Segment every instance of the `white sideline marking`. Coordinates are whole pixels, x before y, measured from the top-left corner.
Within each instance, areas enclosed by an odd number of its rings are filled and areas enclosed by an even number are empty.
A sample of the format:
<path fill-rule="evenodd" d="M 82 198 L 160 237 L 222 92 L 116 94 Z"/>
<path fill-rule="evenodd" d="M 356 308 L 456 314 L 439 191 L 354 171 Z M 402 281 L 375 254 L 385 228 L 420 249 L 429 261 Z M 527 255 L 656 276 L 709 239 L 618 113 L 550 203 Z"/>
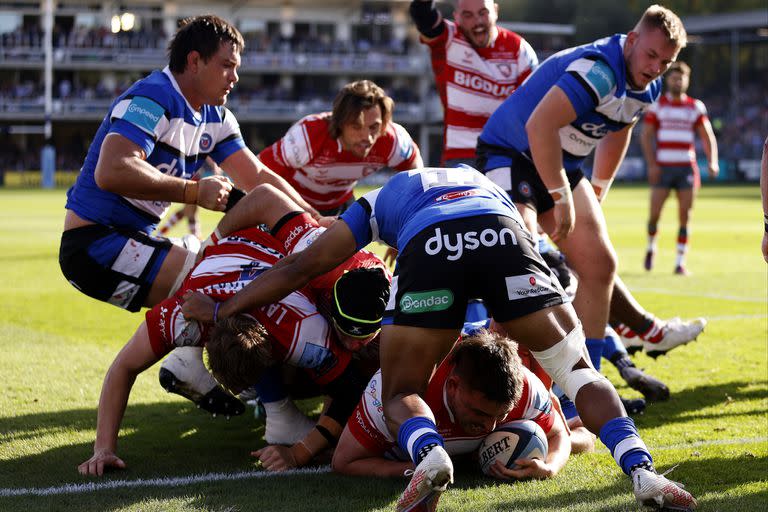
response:
<path fill-rule="evenodd" d="M 184 477 L 170 477 L 150 479 L 124 480 L 114 480 L 103 482 L 93 482 L 82 484 L 67 484 L 60 486 L 41 488 L 0 488 L 0 497 L 35 496 L 46 496 L 68 494 L 75 494 L 121 488 L 156 487 L 172 487 L 205 482 L 230 481 L 249 479 L 260 479 L 287 476 L 322 474 L 328 473 L 332 470 L 327 465 L 319 467 L 289 470 L 277 473 L 264 470 L 229 473 L 211 473 L 195 475 Z M 768 441 L 768 437 L 726 439 L 650 447 L 653 452 L 717 445 L 733 445 L 762 442 Z M 596 451 L 598 453 L 608 453 L 607 449 L 603 448 Z"/>
<path fill-rule="evenodd" d="M 717 321 L 722 320 L 728 320 L 749 319 L 753 319 L 764 318 L 768 317 L 768 314 L 741 314 L 739 315 L 726 315 L 706 317 L 709 321 L 713 320 Z"/>
<path fill-rule="evenodd" d="M 711 440 L 699 441 L 688 443 L 682 443 L 670 445 L 653 446 L 649 446 L 649 451 L 653 452 L 660 451 L 678 450 L 703 446 L 730 445 L 736 445 L 750 443 L 768 442 L 768 437 L 759 437 L 755 438 L 745 438 L 729 439 Z M 609 453 L 606 447 L 595 451 L 597 453 Z"/>
<path fill-rule="evenodd" d="M 682 292 L 676 290 L 672 290 L 660 288 L 649 288 L 633 286 L 631 288 L 632 292 L 645 292 L 676 296 L 685 296 L 699 298 L 707 298 L 740 302 L 768 303 L 768 299 L 763 297 L 748 297 L 716 294 L 712 293 L 704 293 Z"/>
<path fill-rule="evenodd" d="M 78 484 L 72 484 L 43 488 L 0 488 L 0 497 L 29 496 L 46 496 L 66 494 L 75 494 L 121 488 L 154 487 L 171 487 L 187 485 L 205 482 L 230 481 L 249 479 L 259 479 L 286 476 L 322 474 L 331 472 L 329 465 L 319 467 L 288 470 L 277 473 L 264 470 L 229 473 L 210 473 L 194 475 L 183 477 L 169 477 L 150 479 L 122 480 L 116 480 Z"/>

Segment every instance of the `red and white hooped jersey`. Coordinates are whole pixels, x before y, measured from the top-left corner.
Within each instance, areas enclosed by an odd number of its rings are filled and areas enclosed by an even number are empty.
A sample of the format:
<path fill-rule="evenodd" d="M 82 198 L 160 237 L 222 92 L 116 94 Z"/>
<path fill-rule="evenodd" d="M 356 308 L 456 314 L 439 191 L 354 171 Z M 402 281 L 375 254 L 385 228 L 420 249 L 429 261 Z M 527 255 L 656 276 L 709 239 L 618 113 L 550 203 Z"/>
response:
<path fill-rule="evenodd" d="M 211 327 L 184 318 L 181 312 L 182 296 L 188 290 L 199 291 L 221 302 L 243 288 L 283 257 L 281 241 L 256 228 L 236 232 L 206 249 L 205 256 L 191 271 L 176 294 L 158 304 L 146 313 L 150 342 L 155 353 L 160 357 L 178 346 L 199 346 L 206 342 Z M 306 369 L 315 382 L 322 385 L 332 381 L 342 373 L 351 360 L 351 353 L 341 348 L 327 322 L 307 295 L 297 290 L 276 303 L 251 310 L 247 313 L 263 325 L 274 341 L 273 352 L 276 360 Z"/>
<path fill-rule="evenodd" d="M 474 158 L 477 139 L 489 117 L 504 100 L 520 86 L 538 64 L 537 56 L 528 42 L 514 32 L 498 27 L 498 35 L 491 46 L 484 48 L 477 48 L 471 45 L 453 22 L 445 20 L 445 30 L 437 37 L 429 41 L 421 40 L 429 47 L 436 84 L 444 110 L 444 139 L 443 162 L 452 159 Z"/>
<path fill-rule="evenodd" d="M 697 168 L 694 143 L 696 128 L 707 119 L 706 107 L 701 101 L 686 95 L 679 99 L 675 99 L 668 93 L 660 98 L 658 102 L 652 105 L 645 117 L 645 122 L 655 127 L 656 131 L 656 158 L 658 166 L 691 166 Z"/>
<path fill-rule="evenodd" d="M 329 134 L 330 112 L 307 116 L 295 123 L 281 139 L 259 153 L 258 157 L 261 162 L 288 181 L 310 205 L 320 210 L 332 209 L 342 205 L 353 196 L 353 189 L 358 180 L 385 167 L 397 170 L 410 170 L 421 153 L 409 134 L 401 125 L 390 122 L 365 158 L 360 158 L 343 149 L 340 141 Z"/>
<path fill-rule="evenodd" d="M 351 433 L 360 444 L 374 453 L 384 454 L 391 451 L 396 442 L 386 427 L 381 397 L 382 383 L 380 369 L 370 381 L 364 392 L 363 396 L 346 424 Z M 487 434 L 473 435 L 466 433 L 456 421 L 448 404 L 445 386 L 453 366 L 446 358 L 430 381 L 425 397 L 425 401 L 434 414 L 438 432 L 444 438 L 446 451 L 451 455 L 467 454 L 476 451 Z M 545 433 L 549 433 L 554 424 L 557 411 L 553 406 L 549 393 L 539 379 L 527 369 L 523 367 L 524 380 L 521 399 L 502 421 L 498 422 L 497 428 L 511 421 L 522 419 L 531 419 L 541 426 Z"/>
<path fill-rule="evenodd" d="M 357 252 L 351 257 L 334 269 L 313 279 L 303 290 L 317 305 L 319 310 L 328 313 L 330 309 L 330 299 L 334 284 L 346 271 L 358 268 L 370 268 L 381 267 L 391 282 L 391 275 L 385 263 L 373 253 L 364 249 Z M 302 251 L 312 243 L 326 229 L 318 225 L 316 220 L 307 213 L 303 213 L 294 217 L 278 228 L 274 235 L 279 240 L 283 242 L 283 249 L 286 254 Z"/>

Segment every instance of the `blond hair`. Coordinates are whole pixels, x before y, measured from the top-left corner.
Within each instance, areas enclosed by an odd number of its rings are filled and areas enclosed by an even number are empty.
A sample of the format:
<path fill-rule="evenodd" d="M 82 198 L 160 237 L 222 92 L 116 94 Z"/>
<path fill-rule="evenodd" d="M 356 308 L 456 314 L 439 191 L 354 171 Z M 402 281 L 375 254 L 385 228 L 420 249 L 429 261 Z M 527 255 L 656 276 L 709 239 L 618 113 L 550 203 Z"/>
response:
<path fill-rule="evenodd" d="M 681 49 L 687 46 L 687 33 L 680 18 L 671 10 L 657 4 L 654 4 L 647 8 L 634 30 L 638 32 L 643 28 L 657 28 L 663 31 L 667 35 L 669 42 L 675 44 L 676 47 Z"/>

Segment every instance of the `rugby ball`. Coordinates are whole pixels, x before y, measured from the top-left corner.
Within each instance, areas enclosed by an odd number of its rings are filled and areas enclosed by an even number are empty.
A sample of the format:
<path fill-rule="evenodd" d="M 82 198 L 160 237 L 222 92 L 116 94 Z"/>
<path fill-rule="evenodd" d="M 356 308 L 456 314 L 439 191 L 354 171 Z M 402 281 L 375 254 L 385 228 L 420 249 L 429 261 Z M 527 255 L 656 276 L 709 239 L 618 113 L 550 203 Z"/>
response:
<path fill-rule="evenodd" d="M 516 469 L 515 460 L 522 458 L 533 458 L 544 460 L 548 452 L 548 444 L 545 432 L 538 424 L 531 420 L 515 420 L 498 427 L 485 438 L 478 449 L 478 457 L 483 474 L 488 475 L 490 468 L 496 460 L 500 460 L 508 469 Z"/>

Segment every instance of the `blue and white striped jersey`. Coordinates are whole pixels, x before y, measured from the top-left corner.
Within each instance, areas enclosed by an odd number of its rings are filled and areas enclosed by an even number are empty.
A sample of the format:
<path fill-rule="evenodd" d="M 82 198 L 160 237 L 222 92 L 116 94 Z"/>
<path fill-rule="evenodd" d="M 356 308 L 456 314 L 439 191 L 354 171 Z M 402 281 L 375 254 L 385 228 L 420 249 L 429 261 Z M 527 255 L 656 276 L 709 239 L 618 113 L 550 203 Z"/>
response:
<path fill-rule="evenodd" d="M 529 143 L 525 127 L 530 115 L 547 92 L 555 85 L 562 89 L 569 99 L 577 115 L 574 122 L 561 128 L 559 132 L 565 171 L 573 171 L 579 168 L 583 160 L 606 134 L 617 131 L 637 121 L 646 109 L 659 98 L 661 91 L 661 78 L 652 82 L 642 91 L 630 90 L 626 75 L 626 66 L 622 51 L 627 37 L 621 33 L 589 44 L 564 50 L 553 55 L 543 62 L 520 88 L 515 91 L 493 114 L 485 126 L 480 138 L 485 143 L 503 149 L 499 151 L 492 150 L 485 168 L 489 170 L 510 165 L 511 157 L 502 154 L 504 149 L 509 149 L 530 157 Z"/>
<path fill-rule="evenodd" d="M 104 138 L 111 133 L 122 135 L 141 147 L 147 156 L 146 161 L 163 173 L 189 179 L 209 156 L 218 163 L 245 146 L 235 116 L 223 106 L 203 105 L 200 111 L 195 111 L 186 100 L 167 66 L 163 71 L 155 71 L 145 78 L 135 83 L 114 101 L 97 132 L 76 182 L 69 190 L 66 206 L 83 218 L 100 224 L 137 230 L 148 233 L 152 231 L 169 206 L 169 202 L 128 198 L 100 189 L 95 182 L 94 173 Z"/>
<path fill-rule="evenodd" d="M 394 248 L 402 249 L 412 237 L 433 224 L 448 220 L 488 214 L 515 218 L 522 224 L 518 211 L 504 191 L 475 169 L 463 165 L 456 168 L 426 168 L 397 173 L 385 185 L 362 196 L 341 217 L 349 226 L 355 236 L 358 251 L 372 241 L 381 241 Z"/>

